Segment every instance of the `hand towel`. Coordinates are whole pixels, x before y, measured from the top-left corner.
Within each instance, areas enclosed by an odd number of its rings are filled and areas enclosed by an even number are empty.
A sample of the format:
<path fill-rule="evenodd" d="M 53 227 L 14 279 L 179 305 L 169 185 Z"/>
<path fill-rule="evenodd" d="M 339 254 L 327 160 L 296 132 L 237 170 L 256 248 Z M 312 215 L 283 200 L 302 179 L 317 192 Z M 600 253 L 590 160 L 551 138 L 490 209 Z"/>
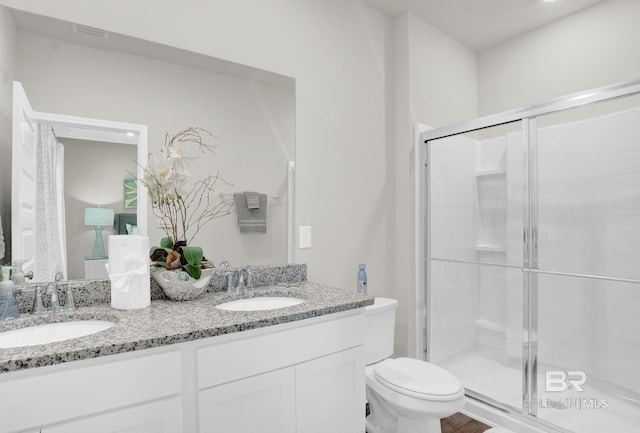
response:
<path fill-rule="evenodd" d="M 267 198 L 266 194 L 256 193 L 242 192 L 240 193 L 234 193 L 238 222 L 240 233 L 266 233 L 267 207 Z M 258 208 L 250 209 L 246 194 L 256 194 L 258 197 Z"/>
<path fill-rule="evenodd" d="M 260 209 L 260 203 L 259 196 L 260 194 L 256 192 L 252 192 L 246 191 L 245 194 L 247 205 L 247 209 L 251 210 L 256 209 Z"/>

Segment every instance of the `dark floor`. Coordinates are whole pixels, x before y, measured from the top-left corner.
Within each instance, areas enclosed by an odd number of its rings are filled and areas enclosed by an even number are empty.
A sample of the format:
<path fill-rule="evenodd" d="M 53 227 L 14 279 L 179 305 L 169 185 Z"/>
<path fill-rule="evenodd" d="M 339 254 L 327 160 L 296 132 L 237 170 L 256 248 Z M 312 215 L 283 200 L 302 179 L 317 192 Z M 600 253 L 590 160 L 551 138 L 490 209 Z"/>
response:
<path fill-rule="evenodd" d="M 442 433 L 481 433 L 489 429 L 491 427 L 460 413 L 457 413 L 449 417 L 442 419 L 441 422 Z"/>

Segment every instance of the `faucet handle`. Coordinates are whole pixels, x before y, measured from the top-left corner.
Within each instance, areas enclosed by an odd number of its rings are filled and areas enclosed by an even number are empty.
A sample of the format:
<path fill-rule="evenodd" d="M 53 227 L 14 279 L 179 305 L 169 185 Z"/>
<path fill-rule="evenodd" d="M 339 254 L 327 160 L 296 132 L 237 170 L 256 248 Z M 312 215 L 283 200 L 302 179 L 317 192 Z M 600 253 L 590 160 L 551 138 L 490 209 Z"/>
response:
<path fill-rule="evenodd" d="M 244 276 L 241 269 L 241 271 L 237 274 L 239 275 L 237 288 L 236 292 L 239 293 L 243 290 L 244 280 Z"/>
<path fill-rule="evenodd" d="M 235 272 L 231 270 L 227 271 L 226 270 L 227 282 L 227 292 L 232 292 L 233 288 L 233 286 L 234 276 Z"/>
<path fill-rule="evenodd" d="M 247 275 L 246 286 L 247 289 L 253 289 L 252 276 L 251 268 L 247 267 L 246 270 Z"/>
<path fill-rule="evenodd" d="M 49 284 L 47 288 L 47 294 L 49 294 L 50 295 L 49 304 L 51 310 L 54 314 L 60 310 L 59 298 L 58 293 L 56 288 L 53 284 Z"/>
<path fill-rule="evenodd" d="M 40 286 L 36 286 L 35 290 L 33 306 L 32 309 L 31 314 L 40 314 L 45 312 L 46 310 L 43 303 L 41 287 Z"/>
<path fill-rule="evenodd" d="M 66 291 L 65 302 L 61 309 L 68 312 L 75 310 L 75 303 L 73 295 L 72 286 L 67 286 Z"/>

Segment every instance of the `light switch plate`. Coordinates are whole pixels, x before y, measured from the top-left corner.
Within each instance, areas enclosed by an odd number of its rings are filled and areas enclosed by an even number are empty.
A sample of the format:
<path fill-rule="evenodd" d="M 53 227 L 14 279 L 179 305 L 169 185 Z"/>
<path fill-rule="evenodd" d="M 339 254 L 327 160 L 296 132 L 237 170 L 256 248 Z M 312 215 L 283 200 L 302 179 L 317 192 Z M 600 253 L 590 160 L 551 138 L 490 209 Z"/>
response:
<path fill-rule="evenodd" d="M 299 226 L 299 248 L 303 249 L 307 248 L 311 248 L 311 226 Z"/>

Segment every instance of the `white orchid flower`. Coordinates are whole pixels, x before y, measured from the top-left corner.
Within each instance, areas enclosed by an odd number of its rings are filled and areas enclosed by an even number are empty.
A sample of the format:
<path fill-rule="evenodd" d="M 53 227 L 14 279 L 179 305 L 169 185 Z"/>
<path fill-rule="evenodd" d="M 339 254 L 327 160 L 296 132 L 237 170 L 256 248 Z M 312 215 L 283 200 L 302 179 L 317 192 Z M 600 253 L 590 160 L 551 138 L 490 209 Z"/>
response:
<path fill-rule="evenodd" d="M 181 146 L 168 146 L 167 150 L 168 150 L 167 158 L 170 159 L 182 159 L 184 154 L 184 148 Z"/>

